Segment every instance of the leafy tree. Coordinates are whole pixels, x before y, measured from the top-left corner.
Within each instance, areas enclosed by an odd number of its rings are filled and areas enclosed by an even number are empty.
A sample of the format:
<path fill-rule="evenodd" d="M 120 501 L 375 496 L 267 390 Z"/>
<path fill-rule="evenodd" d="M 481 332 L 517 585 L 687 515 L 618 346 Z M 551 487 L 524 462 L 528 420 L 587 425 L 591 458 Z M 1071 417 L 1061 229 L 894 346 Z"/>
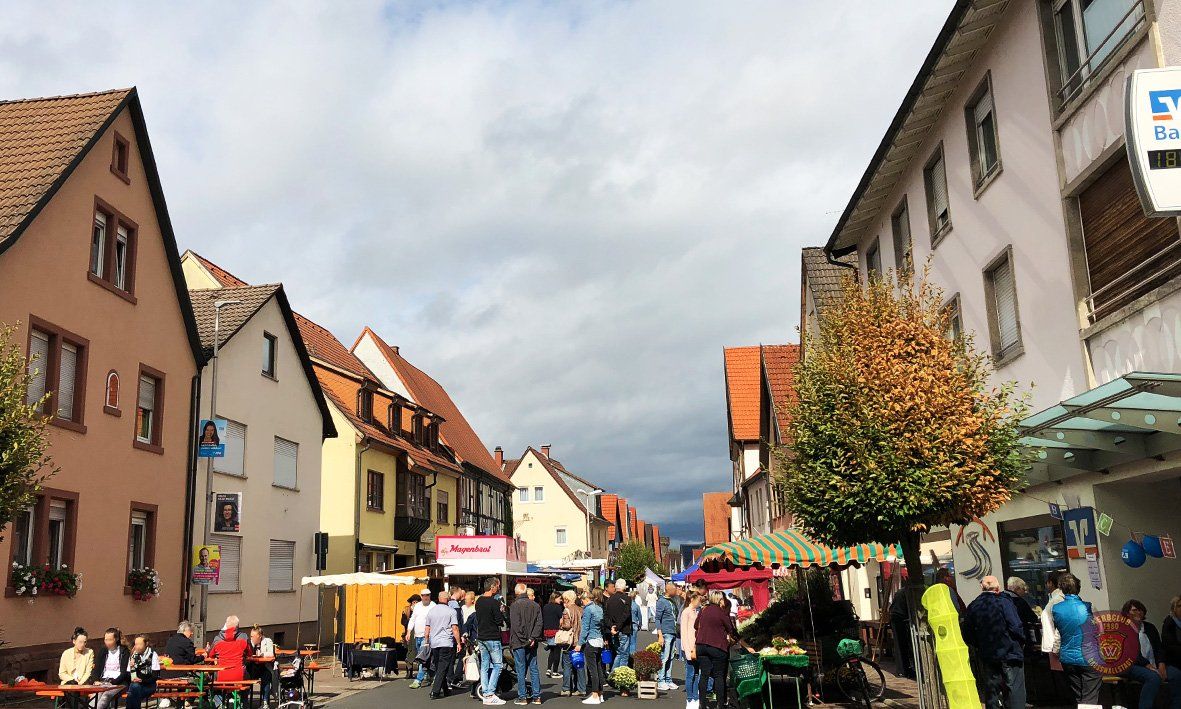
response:
<path fill-rule="evenodd" d="M 27 361 L 22 351 L 11 339 L 16 328 L 0 324 L 0 533 L 17 513 L 31 504 L 41 483 L 55 472 L 49 455 L 46 435 L 47 417 L 41 412 L 45 399 L 33 404 L 27 403 L 28 387 Z"/>
<path fill-rule="evenodd" d="M 653 550 L 643 542 L 637 541 L 632 541 L 624 544 L 619 547 L 616 558 L 616 577 L 632 581 L 643 575 L 645 568 L 650 568 L 660 574 L 665 574 L 665 569 L 657 559 Z"/>
<path fill-rule="evenodd" d="M 920 535 L 935 525 L 962 524 L 991 512 L 1007 502 L 1022 480 L 1025 467 L 1017 425 L 1026 407 L 1011 384 L 990 385 L 990 357 L 975 350 L 970 336 L 949 337 L 949 315 L 941 308 L 942 294 L 924 275 L 917 282 L 896 286 L 893 278 L 873 279 L 865 289 L 848 277 L 840 302 L 827 308 L 796 372 L 797 401 L 791 406 L 791 444 L 777 451 L 784 473 L 781 484 L 797 521 L 818 540 L 837 547 L 869 542 L 901 543 L 912 584 L 921 584 Z"/>

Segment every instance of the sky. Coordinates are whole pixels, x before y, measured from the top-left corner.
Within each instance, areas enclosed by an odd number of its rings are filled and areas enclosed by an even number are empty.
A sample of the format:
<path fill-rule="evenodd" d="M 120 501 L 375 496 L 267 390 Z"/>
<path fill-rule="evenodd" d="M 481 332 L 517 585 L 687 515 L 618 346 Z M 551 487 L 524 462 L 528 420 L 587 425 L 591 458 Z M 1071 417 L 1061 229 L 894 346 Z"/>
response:
<path fill-rule="evenodd" d="M 510 458 L 543 443 L 571 470 L 624 497 L 677 543 L 702 539 L 701 494 L 730 487 L 722 347 L 798 341 L 801 247 L 824 244 L 949 11 L 951 0 L 822 3 L 797 1 L 439 2 L 6 3 L 0 30 L 0 98 L 22 98 L 138 86 L 180 249 L 191 248 L 250 282 L 283 282 L 294 308 L 331 329 L 348 346 L 367 324 L 446 387 L 488 447 L 503 446 Z"/>

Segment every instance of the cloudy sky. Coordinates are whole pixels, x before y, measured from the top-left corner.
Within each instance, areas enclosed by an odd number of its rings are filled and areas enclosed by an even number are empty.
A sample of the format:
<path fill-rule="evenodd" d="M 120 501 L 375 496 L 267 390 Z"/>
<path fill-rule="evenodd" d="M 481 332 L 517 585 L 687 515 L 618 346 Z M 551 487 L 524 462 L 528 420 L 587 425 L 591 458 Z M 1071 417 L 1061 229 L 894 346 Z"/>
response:
<path fill-rule="evenodd" d="M 702 537 L 701 492 L 729 487 L 722 347 L 797 341 L 800 247 L 824 242 L 947 14 L 951 1 L 877 2 L 437 2 L 144 3 L 106 8 L 107 3 L 6 3 L 0 30 L 0 96 L 13 99 L 138 85 L 181 249 L 192 248 L 252 282 L 283 281 L 296 308 L 330 328 L 347 344 L 368 323 L 447 387 L 490 448 L 500 444 L 514 456 L 527 445 L 549 444 L 565 465 L 637 504 L 641 515 L 681 542 Z"/>

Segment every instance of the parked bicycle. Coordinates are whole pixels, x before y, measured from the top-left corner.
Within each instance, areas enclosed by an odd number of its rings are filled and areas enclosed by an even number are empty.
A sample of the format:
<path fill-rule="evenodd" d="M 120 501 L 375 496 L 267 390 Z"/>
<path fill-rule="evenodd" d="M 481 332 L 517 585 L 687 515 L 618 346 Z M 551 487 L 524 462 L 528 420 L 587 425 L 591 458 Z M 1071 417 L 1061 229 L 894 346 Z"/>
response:
<path fill-rule="evenodd" d="M 838 688 L 850 701 L 861 703 L 867 709 L 871 709 L 873 702 L 880 700 L 884 693 L 886 684 L 884 674 L 877 664 L 863 655 L 862 643 L 855 639 L 844 639 L 838 644 L 837 651 L 843 662 L 833 671 Z"/>

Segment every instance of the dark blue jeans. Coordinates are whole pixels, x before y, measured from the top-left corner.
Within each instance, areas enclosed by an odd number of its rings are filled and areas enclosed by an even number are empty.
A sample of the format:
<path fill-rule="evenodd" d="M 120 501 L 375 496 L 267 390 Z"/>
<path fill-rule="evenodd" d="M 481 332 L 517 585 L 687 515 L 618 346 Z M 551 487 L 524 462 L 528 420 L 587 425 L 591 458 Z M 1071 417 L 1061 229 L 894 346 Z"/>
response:
<path fill-rule="evenodd" d="M 156 683 L 153 681 L 149 682 L 132 682 L 127 689 L 127 696 L 126 709 L 141 709 L 142 702 L 151 696 L 156 691 Z"/>
<path fill-rule="evenodd" d="M 515 671 L 517 676 L 518 699 L 530 698 L 541 698 L 540 678 L 537 654 L 538 650 L 536 644 L 532 647 L 517 648 L 512 650 Z M 528 682 L 531 695 L 527 693 L 526 682 Z"/>
<path fill-rule="evenodd" d="M 1139 700 L 1139 709 L 1152 709 L 1162 684 L 1162 679 L 1157 671 L 1145 666 L 1134 666 L 1127 671 L 1126 675 L 1142 684 Z M 1181 669 L 1171 666 L 1167 666 L 1168 688 L 1170 695 L 1170 709 L 1181 709 Z"/>

